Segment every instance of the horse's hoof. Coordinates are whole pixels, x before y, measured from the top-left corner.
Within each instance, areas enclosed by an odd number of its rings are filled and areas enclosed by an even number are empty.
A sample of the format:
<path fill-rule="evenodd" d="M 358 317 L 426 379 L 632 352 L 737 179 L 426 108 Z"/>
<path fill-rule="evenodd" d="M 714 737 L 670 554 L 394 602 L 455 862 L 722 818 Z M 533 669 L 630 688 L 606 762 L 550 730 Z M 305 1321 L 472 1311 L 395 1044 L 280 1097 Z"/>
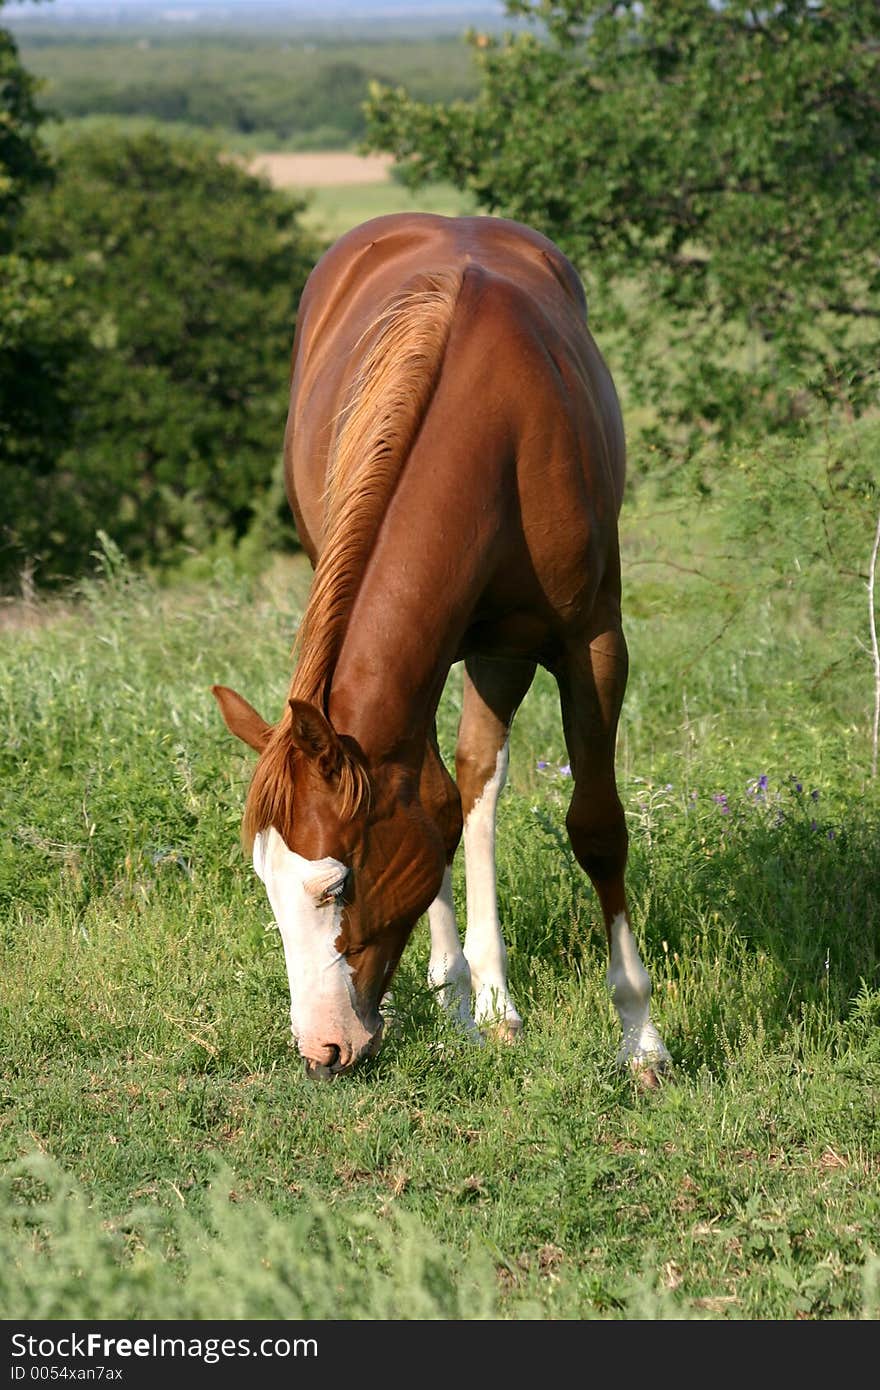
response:
<path fill-rule="evenodd" d="M 655 1068 L 649 1065 L 633 1063 L 631 1067 L 631 1074 L 638 1088 L 645 1091 L 659 1089 L 661 1082 L 661 1076 Z"/>
<path fill-rule="evenodd" d="M 523 1021 L 506 989 L 498 986 L 483 985 L 477 989 L 474 1002 L 474 1017 L 477 1025 L 486 1038 L 507 1044 L 517 1042 L 523 1030 Z"/>
<path fill-rule="evenodd" d="M 627 1063 L 628 1069 L 638 1089 L 642 1091 L 658 1090 L 670 1077 L 670 1066 L 669 1059 L 664 1057 L 650 1056 L 639 1058 L 629 1058 Z"/>
<path fill-rule="evenodd" d="M 523 1032 L 523 1020 L 519 1018 L 504 1017 L 504 1018 L 488 1021 L 482 1024 L 482 1030 L 486 1037 L 507 1045 L 513 1044 L 519 1041 Z"/>

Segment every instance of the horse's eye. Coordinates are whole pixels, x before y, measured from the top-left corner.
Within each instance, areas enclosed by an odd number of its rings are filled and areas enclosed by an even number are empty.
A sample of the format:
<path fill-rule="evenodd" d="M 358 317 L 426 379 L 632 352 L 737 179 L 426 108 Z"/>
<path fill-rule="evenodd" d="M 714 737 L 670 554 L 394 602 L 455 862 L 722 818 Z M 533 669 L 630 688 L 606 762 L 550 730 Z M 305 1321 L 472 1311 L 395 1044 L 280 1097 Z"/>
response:
<path fill-rule="evenodd" d="M 325 887 L 318 899 L 318 906 L 324 906 L 341 901 L 344 897 L 350 871 L 346 870 L 346 872 L 335 882 Z"/>

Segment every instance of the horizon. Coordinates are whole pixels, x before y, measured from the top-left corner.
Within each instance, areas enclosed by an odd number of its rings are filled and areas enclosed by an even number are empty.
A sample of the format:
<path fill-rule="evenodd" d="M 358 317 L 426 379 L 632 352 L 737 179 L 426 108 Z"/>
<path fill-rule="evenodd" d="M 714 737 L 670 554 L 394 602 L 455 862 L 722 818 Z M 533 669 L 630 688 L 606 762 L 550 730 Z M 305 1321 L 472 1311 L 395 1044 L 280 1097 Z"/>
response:
<path fill-rule="evenodd" d="M 68 22 L 85 23 L 92 21 L 104 23 L 141 22 L 146 19 L 170 23 L 178 23 L 249 19 L 258 22 L 269 18 L 298 25 L 344 19 L 371 20 L 378 22 L 398 20 L 419 21 L 454 20 L 465 23 L 470 19 L 505 18 L 504 0 L 54 0 L 50 3 L 35 3 L 31 0 L 13 0 L 1 6 L 4 20 L 32 22 L 39 25 Z"/>

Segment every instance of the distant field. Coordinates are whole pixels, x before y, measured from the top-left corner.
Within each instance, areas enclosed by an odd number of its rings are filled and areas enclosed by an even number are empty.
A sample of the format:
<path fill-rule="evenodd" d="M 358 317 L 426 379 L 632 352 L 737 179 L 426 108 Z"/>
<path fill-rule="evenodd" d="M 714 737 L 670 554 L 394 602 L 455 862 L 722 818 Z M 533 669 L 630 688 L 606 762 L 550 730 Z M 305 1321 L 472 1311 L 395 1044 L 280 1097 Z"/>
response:
<path fill-rule="evenodd" d="M 313 188 L 337 186 L 387 184 L 392 161 L 391 156 L 379 155 L 362 156 L 343 151 L 335 152 L 328 151 L 317 153 L 269 153 L 257 155 L 251 162 L 250 167 L 255 172 L 265 174 L 277 188 Z"/>
<path fill-rule="evenodd" d="M 334 239 L 352 227 L 371 218 L 395 212 L 422 211 L 449 216 L 466 214 L 474 210 L 468 197 L 449 185 L 435 185 L 417 195 L 390 180 L 383 184 L 355 184 L 315 188 L 303 221 L 323 238 Z"/>
<path fill-rule="evenodd" d="M 331 241 L 359 223 L 373 217 L 395 212 L 420 210 L 445 215 L 457 215 L 474 211 L 473 199 L 450 185 L 439 184 L 414 194 L 392 179 L 390 157 L 379 155 L 365 157 L 342 151 L 309 153 L 264 153 L 253 157 L 250 168 L 267 176 L 276 187 L 300 191 L 310 202 L 302 220 L 321 237 Z"/>

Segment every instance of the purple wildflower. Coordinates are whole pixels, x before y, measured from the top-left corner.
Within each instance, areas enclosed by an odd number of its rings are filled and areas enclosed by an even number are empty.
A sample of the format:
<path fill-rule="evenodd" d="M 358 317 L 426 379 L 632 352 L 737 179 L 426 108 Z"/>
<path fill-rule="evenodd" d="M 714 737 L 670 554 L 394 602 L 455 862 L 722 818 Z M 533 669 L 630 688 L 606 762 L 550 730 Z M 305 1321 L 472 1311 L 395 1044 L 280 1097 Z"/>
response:
<path fill-rule="evenodd" d="M 812 800 L 816 803 L 819 799 L 820 794 L 817 789 L 813 789 L 810 794 Z"/>
<path fill-rule="evenodd" d="M 570 765 L 566 763 L 566 764 L 560 766 L 559 772 L 562 777 L 571 777 L 572 774 Z"/>
<path fill-rule="evenodd" d="M 538 770 L 545 770 L 548 765 L 547 760 L 539 759 L 536 765 Z"/>

